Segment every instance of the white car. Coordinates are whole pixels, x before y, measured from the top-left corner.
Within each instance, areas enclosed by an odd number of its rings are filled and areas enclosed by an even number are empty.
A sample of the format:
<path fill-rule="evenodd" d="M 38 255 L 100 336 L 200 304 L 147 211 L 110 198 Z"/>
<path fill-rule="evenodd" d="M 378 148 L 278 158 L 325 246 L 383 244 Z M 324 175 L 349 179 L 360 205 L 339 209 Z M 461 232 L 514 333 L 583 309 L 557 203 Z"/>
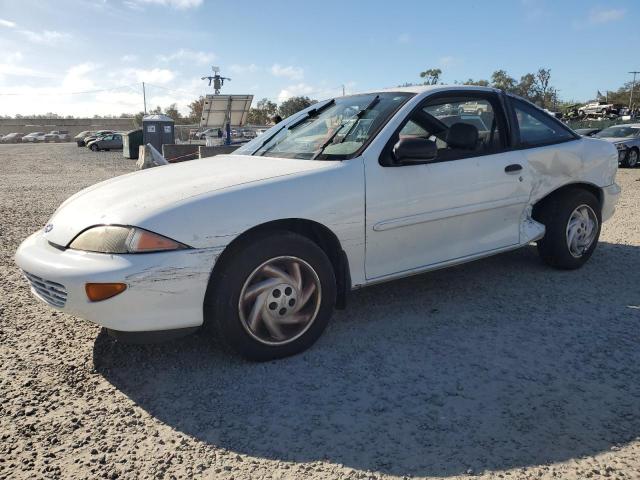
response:
<path fill-rule="evenodd" d="M 32 132 L 22 137 L 22 143 L 33 143 L 44 142 L 45 140 L 46 133 L 44 132 Z"/>
<path fill-rule="evenodd" d="M 350 290 L 509 251 L 535 242 L 543 261 L 557 268 L 572 269 L 582 266 L 596 249 L 602 222 L 611 217 L 621 188 L 614 182 L 619 159 L 612 143 L 580 136 L 530 102 L 484 87 L 432 86 L 352 95 L 318 103 L 285 120 L 231 154 L 145 170 L 118 177 L 82 190 L 64 202 L 42 229 L 23 241 L 15 257 L 36 296 L 54 307 L 102 325 L 118 338 L 138 340 L 185 333 L 206 325 L 242 355 L 257 361 L 298 353 L 316 342 L 335 309 L 344 307 Z M 464 103 L 482 104 L 485 130 L 459 120 L 443 104 L 464 108 Z"/>

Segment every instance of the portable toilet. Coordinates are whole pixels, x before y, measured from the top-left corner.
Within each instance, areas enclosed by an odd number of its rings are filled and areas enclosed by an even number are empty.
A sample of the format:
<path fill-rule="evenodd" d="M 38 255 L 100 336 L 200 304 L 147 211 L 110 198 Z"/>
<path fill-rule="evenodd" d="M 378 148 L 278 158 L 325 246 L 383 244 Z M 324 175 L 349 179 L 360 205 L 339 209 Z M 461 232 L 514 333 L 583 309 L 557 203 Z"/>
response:
<path fill-rule="evenodd" d="M 127 132 L 122 135 L 123 143 L 123 157 L 130 159 L 138 159 L 139 146 L 142 145 L 143 139 L 143 129 L 135 129 Z"/>
<path fill-rule="evenodd" d="M 143 144 L 146 145 L 150 143 L 153 146 L 160 152 L 162 151 L 162 144 L 175 144 L 175 123 L 173 119 L 163 114 L 146 115 L 142 120 L 143 132 Z"/>

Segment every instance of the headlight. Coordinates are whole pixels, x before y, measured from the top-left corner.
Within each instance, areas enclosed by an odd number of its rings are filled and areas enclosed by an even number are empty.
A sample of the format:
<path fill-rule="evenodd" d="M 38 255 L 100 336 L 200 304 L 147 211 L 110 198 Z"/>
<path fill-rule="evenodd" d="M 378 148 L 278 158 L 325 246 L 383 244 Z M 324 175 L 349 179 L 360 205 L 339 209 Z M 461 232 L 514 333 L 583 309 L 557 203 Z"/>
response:
<path fill-rule="evenodd" d="M 135 227 L 105 225 L 90 228 L 80 234 L 70 243 L 69 248 L 73 249 L 93 252 L 118 254 L 135 253 L 143 253 L 184 249 L 189 247 L 172 239 Z"/>

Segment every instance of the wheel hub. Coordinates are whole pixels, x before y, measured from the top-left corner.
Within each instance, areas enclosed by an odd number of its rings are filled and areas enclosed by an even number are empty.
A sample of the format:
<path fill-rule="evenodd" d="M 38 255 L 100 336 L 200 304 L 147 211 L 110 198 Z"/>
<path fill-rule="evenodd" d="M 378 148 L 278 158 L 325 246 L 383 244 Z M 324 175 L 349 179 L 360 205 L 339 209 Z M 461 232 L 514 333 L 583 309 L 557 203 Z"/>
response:
<path fill-rule="evenodd" d="M 281 283 L 271 290 L 265 300 L 265 312 L 272 317 L 282 317 L 292 313 L 294 311 L 298 298 L 298 293 L 293 285 L 286 283 Z"/>
<path fill-rule="evenodd" d="M 567 246 L 571 255 L 579 259 L 591 246 L 596 238 L 598 226 L 598 219 L 592 208 L 585 204 L 577 207 L 570 215 L 566 230 L 566 236 Z"/>

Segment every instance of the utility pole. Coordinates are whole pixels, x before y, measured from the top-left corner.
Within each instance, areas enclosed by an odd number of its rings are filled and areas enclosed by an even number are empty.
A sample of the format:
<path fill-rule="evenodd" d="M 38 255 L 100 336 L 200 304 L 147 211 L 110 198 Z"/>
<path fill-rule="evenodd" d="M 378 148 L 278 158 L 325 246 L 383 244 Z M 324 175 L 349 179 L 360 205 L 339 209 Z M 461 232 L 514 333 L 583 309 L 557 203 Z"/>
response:
<path fill-rule="evenodd" d="M 631 91 L 630 95 L 629 108 L 631 111 L 633 104 L 633 97 L 636 80 L 636 76 L 640 71 L 632 71 L 627 73 L 632 74 L 633 74 L 633 78 Z"/>
<path fill-rule="evenodd" d="M 146 83 L 142 82 L 143 95 L 144 107 L 144 114 L 147 115 L 146 95 L 145 85 L 145 84 Z"/>
<path fill-rule="evenodd" d="M 342 96 L 345 96 L 345 86 L 346 85 L 342 84 Z"/>

